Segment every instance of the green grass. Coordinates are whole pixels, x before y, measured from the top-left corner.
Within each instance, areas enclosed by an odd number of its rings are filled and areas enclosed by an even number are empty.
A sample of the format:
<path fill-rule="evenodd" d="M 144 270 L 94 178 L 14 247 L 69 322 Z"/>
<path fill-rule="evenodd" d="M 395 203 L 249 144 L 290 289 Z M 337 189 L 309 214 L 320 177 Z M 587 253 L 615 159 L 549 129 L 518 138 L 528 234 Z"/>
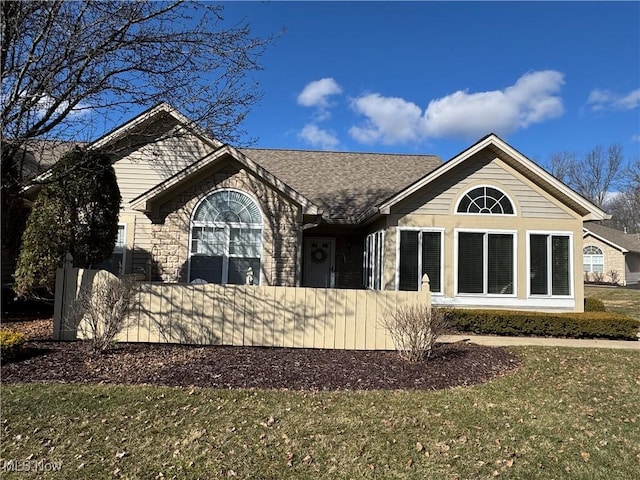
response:
<path fill-rule="evenodd" d="M 640 352 L 631 350 L 571 349 L 524 347 L 516 349 L 524 365 L 516 372 L 475 387 L 429 392 L 335 392 L 325 393 L 162 388 L 150 386 L 2 385 L 2 438 L 0 456 L 4 462 L 11 459 L 61 463 L 61 472 L 0 472 L 3 478 L 145 479 L 166 478 L 191 479 L 202 478 L 358 478 L 469 479 L 510 478 L 610 480 L 638 478 L 640 456 Z"/>
<path fill-rule="evenodd" d="M 640 321 L 640 289 L 634 289 L 618 287 L 606 287 L 585 285 L 585 297 L 589 296 L 597 298 L 603 301 L 607 310 L 621 313 Z"/>

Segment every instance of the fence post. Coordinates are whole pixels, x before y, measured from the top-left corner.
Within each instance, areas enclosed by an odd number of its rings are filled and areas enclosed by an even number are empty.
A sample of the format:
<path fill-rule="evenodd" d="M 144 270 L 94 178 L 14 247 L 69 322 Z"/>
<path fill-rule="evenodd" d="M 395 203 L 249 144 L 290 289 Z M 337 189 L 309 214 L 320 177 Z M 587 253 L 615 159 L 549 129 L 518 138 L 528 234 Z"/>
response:
<path fill-rule="evenodd" d="M 430 308 L 431 306 L 431 300 L 430 283 L 429 276 L 425 273 L 422 277 L 421 292 Z"/>
<path fill-rule="evenodd" d="M 71 254 L 67 252 L 62 268 L 57 269 L 56 274 L 54 312 L 53 333 L 54 340 L 60 340 L 65 338 L 62 332 L 67 311 L 67 307 L 66 303 L 68 286 L 69 281 L 72 276 L 73 262 L 73 258 Z"/>

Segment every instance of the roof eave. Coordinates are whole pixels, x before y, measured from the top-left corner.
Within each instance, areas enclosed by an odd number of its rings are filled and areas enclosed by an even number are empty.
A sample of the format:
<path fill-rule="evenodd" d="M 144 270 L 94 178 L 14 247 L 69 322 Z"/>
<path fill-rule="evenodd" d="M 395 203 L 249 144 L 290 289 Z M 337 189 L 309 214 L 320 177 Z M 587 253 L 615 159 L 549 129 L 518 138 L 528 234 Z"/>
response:
<path fill-rule="evenodd" d="M 383 214 L 389 214 L 392 207 L 409 196 L 448 172 L 466 160 L 487 147 L 493 146 L 498 148 L 520 162 L 536 175 L 541 178 L 578 205 L 587 213 L 582 215 L 584 221 L 611 219 L 611 216 L 557 179 L 501 139 L 493 133 L 484 137 L 421 179 L 379 205 L 379 211 Z"/>
<path fill-rule="evenodd" d="M 155 200 L 164 196 L 190 179 L 195 174 L 229 155 L 246 168 L 253 172 L 266 183 L 270 184 L 302 207 L 302 214 L 317 215 L 320 211 L 317 206 L 303 196 L 230 145 L 222 145 L 217 149 L 159 184 L 130 201 L 131 209 L 145 213 L 155 212 L 154 207 Z"/>
<path fill-rule="evenodd" d="M 588 235 L 590 235 L 603 242 L 619 250 L 623 253 L 629 253 L 630 250 L 626 249 L 626 248 L 619 245 L 614 242 L 599 235 L 588 229 L 588 227 L 584 227 L 583 230 L 583 238 Z"/>

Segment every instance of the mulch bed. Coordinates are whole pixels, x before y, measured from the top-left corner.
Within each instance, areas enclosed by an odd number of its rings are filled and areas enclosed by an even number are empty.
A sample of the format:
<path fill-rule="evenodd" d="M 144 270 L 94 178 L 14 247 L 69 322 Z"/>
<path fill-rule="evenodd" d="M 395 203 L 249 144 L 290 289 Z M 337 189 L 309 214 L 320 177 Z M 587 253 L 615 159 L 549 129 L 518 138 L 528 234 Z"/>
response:
<path fill-rule="evenodd" d="M 54 342 L 46 337 L 46 321 L 26 327 L 29 322 L 23 322 L 23 328 L 32 332 L 21 359 L 2 365 L 1 372 L 2 382 L 49 382 L 91 384 L 148 384 L 168 386 L 193 386 L 215 388 L 249 388 L 323 391 L 328 390 L 412 389 L 429 390 L 478 384 L 513 370 L 520 364 L 518 358 L 507 349 L 474 345 L 464 343 L 438 344 L 428 361 L 413 365 L 403 360 L 394 352 L 245 347 L 168 345 L 164 344 L 120 344 L 113 350 L 103 354 L 92 353 L 88 342 Z M 3 327 L 16 327 L 3 322 Z"/>

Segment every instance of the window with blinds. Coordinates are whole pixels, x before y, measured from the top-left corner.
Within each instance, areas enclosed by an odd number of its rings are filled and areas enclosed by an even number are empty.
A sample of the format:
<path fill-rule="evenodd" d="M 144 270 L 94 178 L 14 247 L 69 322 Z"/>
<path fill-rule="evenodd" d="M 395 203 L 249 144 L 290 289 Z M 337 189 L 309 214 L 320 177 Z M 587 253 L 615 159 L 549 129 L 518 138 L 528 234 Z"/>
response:
<path fill-rule="evenodd" d="M 469 294 L 514 295 L 514 287 L 515 270 L 514 266 L 515 235 L 511 233 L 471 232 L 458 232 L 457 282 L 458 293 Z"/>
<path fill-rule="evenodd" d="M 584 247 L 583 252 L 583 271 L 586 273 L 604 273 L 604 258 L 603 251 L 598 247 L 592 245 Z"/>
<path fill-rule="evenodd" d="M 191 224 L 190 259 L 190 271 L 189 280 L 202 279 L 210 283 L 225 284 L 243 284 L 252 277 L 254 284 L 259 284 L 262 252 L 262 215 L 259 207 L 253 199 L 241 192 L 229 189 L 216 191 L 204 199 L 196 209 Z"/>
<path fill-rule="evenodd" d="M 570 235 L 537 233 L 529 235 L 529 263 L 530 295 L 565 296 L 571 295 L 571 258 L 570 247 L 571 239 Z"/>
<path fill-rule="evenodd" d="M 398 290 L 419 291 L 423 275 L 427 274 L 430 281 L 430 291 L 436 293 L 442 293 L 441 283 L 442 247 L 442 232 L 425 230 L 400 230 L 399 241 Z"/>

